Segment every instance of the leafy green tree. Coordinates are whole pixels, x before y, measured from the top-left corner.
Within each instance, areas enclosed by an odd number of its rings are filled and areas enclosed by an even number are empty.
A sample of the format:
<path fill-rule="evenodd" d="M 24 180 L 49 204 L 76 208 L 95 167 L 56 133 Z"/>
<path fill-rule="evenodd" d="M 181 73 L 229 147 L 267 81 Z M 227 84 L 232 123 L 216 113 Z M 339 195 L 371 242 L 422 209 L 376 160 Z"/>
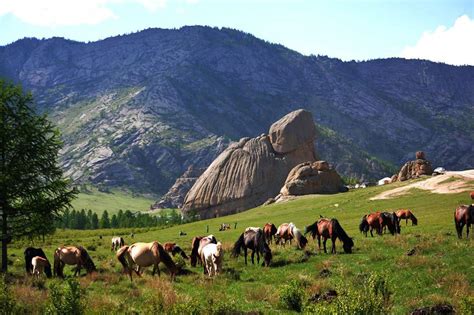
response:
<path fill-rule="evenodd" d="M 100 220 L 100 228 L 110 228 L 110 221 L 109 216 L 107 210 L 103 210 L 105 211 L 103 212 Z"/>
<path fill-rule="evenodd" d="M 50 221 L 57 219 L 63 210 L 70 206 L 70 202 L 76 196 L 76 190 L 70 189 L 68 181 L 63 178 L 63 173 L 57 162 L 61 144 L 59 131 L 51 124 L 45 115 L 37 115 L 33 107 L 33 100 L 31 94 L 25 94 L 21 88 L 10 83 L 0 80 L 0 219 L 0 237 L 2 244 L 2 273 L 7 271 L 7 246 L 12 239 L 25 236 L 32 237 L 54 231 L 54 224 Z"/>

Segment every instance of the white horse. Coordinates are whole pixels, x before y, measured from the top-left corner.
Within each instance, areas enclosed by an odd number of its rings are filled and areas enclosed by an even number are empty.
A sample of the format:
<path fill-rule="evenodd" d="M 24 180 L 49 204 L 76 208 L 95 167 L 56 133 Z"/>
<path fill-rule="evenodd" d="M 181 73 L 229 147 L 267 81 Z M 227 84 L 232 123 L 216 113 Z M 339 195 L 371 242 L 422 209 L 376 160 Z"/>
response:
<path fill-rule="evenodd" d="M 125 245 L 124 239 L 122 237 L 118 236 L 114 236 L 111 241 L 112 243 L 111 250 L 114 251 L 118 250 L 120 248 Z"/>
<path fill-rule="evenodd" d="M 31 263 L 33 268 L 32 273 L 32 274 L 37 276 L 38 278 L 43 273 L 45 268 L 49 266 L 50 268 L 50 264 L 48 260 L 44 258 L 39 256 L 35 256 L 34 258 L 33 256 Z"/>
<path fill-rule="evenodd" d="M 291 222 L 288 225 L 288 229 L 290 234 L 296 241 L 297 245 L 299 249 L 304 249 L 308 241 L 301 231 Z"/>
<path fill-rule="evenodd" d="M 203 247 L 201 257 L 204 267 L 207 271 L 207 274 L 212 277 L 221 273 L 222 272 L 223 252 L 222 245 L 219 241 L 217 244 L 210 243 Z"/>

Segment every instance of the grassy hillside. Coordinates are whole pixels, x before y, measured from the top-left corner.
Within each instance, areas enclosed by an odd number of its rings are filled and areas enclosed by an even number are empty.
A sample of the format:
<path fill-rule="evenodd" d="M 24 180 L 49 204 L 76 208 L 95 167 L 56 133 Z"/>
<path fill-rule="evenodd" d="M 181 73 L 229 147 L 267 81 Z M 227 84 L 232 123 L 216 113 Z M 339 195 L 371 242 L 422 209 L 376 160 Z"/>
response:
<path fill-rule="evenodd" d="M 398 183 L 383 187 L 375 187 L 351 191 L 347 193 L 327 196 L 306 196 L 290 202 L 256 208 L 240 214 L 178 226 L 162 230 L 136 230 L 133 241 L 128 235 L 131 230 L 59 231 L 44 244 L 34 244 L 43 247 L 51 260 L 54 247 L 63 244 L 81 244 L 88 247 L 93 258 L 100 270 L 99 274 L 80 277 L 80 283 L 86 293 L 87 313 L 138 313 L 172 311 L 173 305 L 187 308 L 184 314 L 193 309 L 206 309 L 213 313 L 222 310 L 259 311 L 265 313 L 288 312 L 279 303 L 280 290 L 295 279 L 303 291 L 305 303 L 311 295 L 334 289 L 342 296 L 344 290 L 351 288 L 355 290 L 365 283 L 372 272 L 383 276 L 391 293 L 391 314 L 405 314 L 414 308 L 444 302 L 454 305 L 458 312 L 473 313 L 469 307 L 474 307 L 474 276 L 472 264 L 474 245 L 473 238 L 457 240 L 452 216 L 456 205 L 471 202 L 467 193 L 440 195 L 418 190 L 396 199 L 370 201 L 369 198 L 385 190 L 406 184 Z M 151 277 L 151 269 L 140 279 L 135 279 L 133 283 L 120 273 L 121 267 L 108 246 L 111 234 L 123 234 L 127 242 L 157 240 L 161 242 L 175 241 L 188 251 L 192 236 L 206 234 L 206 226 L 224 245 L 226 251 L 223 274 L 211 280 L 202 275 L 202 269 L 186 266 L 187 274 L 178 276 L 176 282 L 170 284 L 167 276 L 162 274 L 160 279 Z M 261 226 L 268 221 L 278 225 L 284 222 L 293 222 L 302 229 L 316 220 L 320 215 L 337 218 L 350 236 L 354 237 L 355 249 L 353 254 L 343 254 L 341 243 L 337 243 L 338 254 L 333 255 L 316 252 L 316 243 L 311 239 L 305 252 L 290 246 L 283 248 L 272 245 L 274 259 L 271 267 L 245 266 L 242 257 L 235 259 L 230 258 L 229 252 L 233 243 L 247 226 Z M 358 226 L 361 216 L 371 211 L 399 208 L 411 208 L 418 218 L 419 226 L 402 225 L 401 235 L 366 238 L 359 233 Z M 15 296 L 28 310 L 39 312 L 43 310 L 47 296 L 46 290 L 24 278 L 22 251 L 27 244 L 17 242 L 11 245 L 10 256 L 15 284 L 12 289 Z M 218 232 L 219 223 L 237 223 L 237 229 L 224 232 Z M 320 272 L 327 268 L 331 274 L 322 278 Z M 406 255 L 407 251 L 416 248 L 415 255 L 411 256 Z M 66 274 L 72 274 L 71 268 L 66 266 Z M 187 236 L 179 236 L 179 231 L 187 232 Z M 57 280 L 47 280 L 47 285 Z M 320 304 L 314 304 L 317 310 Z"/>
<path fill-rule="evenodd" d="M 116 190 L 109 192 L 101 192 L 96 189 L 91 188 L 90 192 L 83 192 L 79 193 L 77 198 L 72 203 L 72 205 L 75 210 L 90 209 L 100 215 L 106 209 L 110 215 L 118 212 L 121 208 L 123 210 L 140 211 L 146 211 L 150 209 L 150 205 L 155 202 L 152 198 L 148 198 L 141 196 L 137 196 L 122 191 Z"/>

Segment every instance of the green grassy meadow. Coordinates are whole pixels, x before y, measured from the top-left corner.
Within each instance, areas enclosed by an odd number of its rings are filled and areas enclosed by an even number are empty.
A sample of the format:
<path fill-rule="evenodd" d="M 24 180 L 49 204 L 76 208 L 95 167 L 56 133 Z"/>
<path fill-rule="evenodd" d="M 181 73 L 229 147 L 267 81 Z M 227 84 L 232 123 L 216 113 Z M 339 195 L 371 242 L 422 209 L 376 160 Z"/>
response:
<path fill-rule="evenodd" d="M 265 314 L 292 313 L 279 303 L 279 295 L 282 288 L 293 280 L 297 281 L 303 290 L 305 303 L 311 295 L 329 290 L 362 285 L 369 274 L 375 273 L 384 277 L 391 293 L 390 314 L 406 314 L 415 308 L 442 303 L 452 304 L 459 313 L 471 313 L 474 302 L 474 238 L 458 240 L 453 221 L 453 211 L 458 204 L 470 203 L 468 193 L 450 194 L 434 194 L 419 190 L 411 190 L 410 194 L 387 200 L 368 200 L 382 191 L 406 184 L 397 183 L 386 186 L 354 190 L 344 194 L 317 196 L 305 196 L 292 201 L 257 208 L 231 216 L 196 222 L 164 229 L 134 229 L 134 239 L 129 239 L 130 229 L 83 231 L 59 230 L 43 243 L 37 241 L 34 245 L 43 247 L 51 262 L 54 249 L 60 245 L 82 245 L 87 248 L 100 272 L 96 274 L 80 277 L 79 281 L 85 293 L 86 314 L 120 313 L 131 314 L 170 312 L 190 313 L 193 308 L 215 313 L 234 310 L 241 312 L 257 311 Z M 192 236 L 206 235 L 206 226 L 225 245 L 224 272 L 212 280 L 203 275 L 201 267 L 195 268 L 185 265 L 186 274 L 178 276 L 173 284 L 164 272 L 160 278 L 151 276 L 151 268 L 140 278 L 134 278 L 133 284 L 121 271 L 121 267 L 110 247 L 110 236 L 122 233 L 127 244 L 138 241 L 176 242 L 189 253 Z M 342 243 L 337 242 L 337 255 L 325 254 L 316 250 L 317 243 L 311 239 L 305 251 L 297 250 L 294 245 L 283 248 L 271 245 L 274 256 L 272 264 L 269 268 L 249 264 L 245 267 L 242 255 L 237 259 L 230 258 L 230 248 L 247 226 L 263 226 L 267 221 L 278 225 L 284 222 L 293 222 L 301 229 L 318 219 L 320 215 L 337 218 L 344 229 L 355 240 L 354 254 L 343 254 Z M 47 300 L 49 284 L 61 280 L 47 280 L 40 285 L 24 276 L 23 250 L 28 244 L 24 242 L 14 242 L 9 249 L 10 268 L 13 296 L 30 313 L 43 313 Z M 367 238 L 358 232 L 358 225 L 363 215 L 376 210 L 395 210 L 400 208 L 411 208 L 419 221 L 416 227 L 401 221 L 401 235 L 393 236 L 389 234 Z M 231 223 L 232 230 L 218 232 L 220 223 Z M 319 274 L 324 268 L 330 271 L 329 276 L 324 277 Z M 65 267 L 65 273 L 72 276 L 72 267 Z M 175 311 L 176 305 L 186 306 L 185 310 Z M 411 256 L 405 254 L 415 248 L 415 255 Z M 186 232 L 187 236 L 179 236 L 180 231 Z M 237 230 L 232 229 L 237 221 Z"/>

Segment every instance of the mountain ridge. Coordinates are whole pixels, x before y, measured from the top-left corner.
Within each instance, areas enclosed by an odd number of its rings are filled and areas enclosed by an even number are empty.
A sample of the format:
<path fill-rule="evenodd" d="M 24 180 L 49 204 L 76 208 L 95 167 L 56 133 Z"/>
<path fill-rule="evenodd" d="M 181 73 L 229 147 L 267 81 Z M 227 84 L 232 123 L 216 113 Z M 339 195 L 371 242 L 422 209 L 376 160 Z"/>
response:
<path fill-rule="evenodd" d="M 0 48 L 0 76 L 8 77 L 33 92 L 40 111 L 47 111 L 63 132 L 65 145 L 61 161 L 67 172 L 77 181 L 163 194 L 189 166 L 206 167 L 229 143 L 246 136 L 254 137 L 265 131 L 274 120 L 299 107 L 312 111 L 317 125 L 331 129 L 338 138 L 348 141 L 342 147 L 345 157 L 336 154 L 338 146 L 324 134 L 316 142 L 316 147 L 321 157 L 336 165 L 339 172 L 347 176 L 374 178 L 389 175 L 390 169 L 377 162 L 366 168 L 360 166 L 366 159 L 361 152 L 394 165 L 399 165 L 412 158 L 415 151 L 423 149 L 434 164 L 453 169 L 472 168 L 474 161 L 472 146 L 474 135 L 474 105 L 474 66 L 452 66 L 433 62 L 392 58 L 358 62 L 347 62 L 324 56 L 305 56 L 278 44 L 269 43 L 250 34 L 226 28 L 219 29 L 199 26 L 173 30 L 151 29 L 88 43 L 56 38 L 44 40 L 24 39 Z"/>

